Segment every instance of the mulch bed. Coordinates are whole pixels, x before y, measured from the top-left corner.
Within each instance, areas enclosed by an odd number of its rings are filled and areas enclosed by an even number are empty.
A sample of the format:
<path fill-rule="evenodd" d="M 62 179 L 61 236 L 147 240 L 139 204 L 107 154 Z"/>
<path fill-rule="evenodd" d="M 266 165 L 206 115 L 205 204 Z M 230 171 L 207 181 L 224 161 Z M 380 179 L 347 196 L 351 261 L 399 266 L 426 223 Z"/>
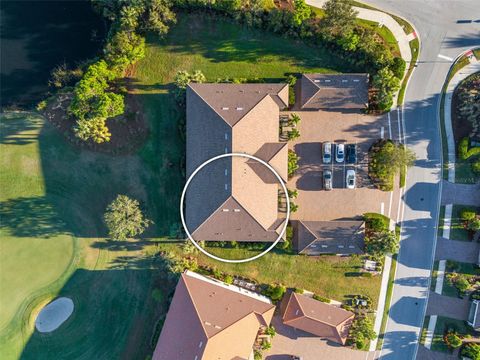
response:
<path fill-rule="evenodd" d="M 455 90 L 452 99 L 452 115 L 451 113 L 452 119 L 452 123 L 454 135 L 455 142 L 458 143 L 462 138 L 471 136 L 473 130 L 472 125 L 469 121 L 463 119 L 459 113 L 458 109 L 461 104 L 460 103 L 459 95 L 461 86 L 459 85 Z M 480 141 L 480 139 L 473 139 L 477 141 Z M 472 87 L 475 86 L 472 81 Z"/>

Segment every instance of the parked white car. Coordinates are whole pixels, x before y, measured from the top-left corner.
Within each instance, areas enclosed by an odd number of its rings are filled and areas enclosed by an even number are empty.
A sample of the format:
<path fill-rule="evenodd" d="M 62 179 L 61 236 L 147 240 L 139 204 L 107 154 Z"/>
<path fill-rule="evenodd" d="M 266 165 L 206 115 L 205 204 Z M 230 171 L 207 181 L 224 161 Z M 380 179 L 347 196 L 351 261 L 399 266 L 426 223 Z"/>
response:
<path fill-rule="evenodd" d="M 327 164 L 331 163 L 331 158 L 332 158 L 331 154 L 332 144 L 329 142 L 325 142 L 323 145 L 323 163 Z"/>
<path fill-rule="evenodd" d="M 336 150 L 335 159 L 337 163 L 342 163 L 344 162 L 345 152 L 345 148 L 344 144 L 337 144 L 336 146 Z"/>
<path fill-rule="evenodd" d="M 346 174 L 346 185 L 348 189 L 354 189 L 356 185 L 356 177 L 355 170 L 349 169 Z"/>

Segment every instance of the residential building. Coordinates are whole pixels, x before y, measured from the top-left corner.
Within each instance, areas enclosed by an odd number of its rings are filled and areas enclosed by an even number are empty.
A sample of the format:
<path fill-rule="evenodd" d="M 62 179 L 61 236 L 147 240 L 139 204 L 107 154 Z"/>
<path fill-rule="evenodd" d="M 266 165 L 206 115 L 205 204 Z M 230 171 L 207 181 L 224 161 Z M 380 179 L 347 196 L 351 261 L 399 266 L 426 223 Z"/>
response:
<path fill-rule="evenodd" d="M 253 358 L 253 346 L 261 329 L 268 327 L 272 319 L 275 307 L 268 298 L 238 287 L 205 277 L 193 272 L 187 271 L 180 277 L 153 356 L 153 360 L 247 360 Z"/>
<path fill-rule="evenodd" d="M 358 221 L 354 220 L 350 221 L 337 220 L 333 221 L 296 221 L 295 234 L 293 241 L 293 248 L 300 254 L 310 255 L 331 254 L 339 254 L 343 255 L 360 254 L 364 252 L 364 229 L 365 231 L 364 221 Z"/>
<path fill-rule="evenodd" d="M 347 339 L 350 328 L 354 319 L 354 313 L 332 305 L 318 301 L 306 295 L 291 292 L 283 298 L 281 311 L 283 323 L 287 325 L 322 338 L 344 345 Z"/>
<path fill-rule="evenodd" d="M 279 142 L 279 124 L 280 110 L 288 106 L 288 84 L 229 84 L 225 83 L 203 84 L 195 84 L 188 85 L 186 94 L 187 120 L 187 154 L 186 161 L 187 177 L 204 162 L 218 155 L 228 153 L 244 153 L 252 155 L 270 164 L 278 172 L 283 182 L 287 180 L 288 173 L 287 162 L 288 149 L 287 142 Z M 214 161 L 197 173 L 190 184 L 186 194 L 186 206 L 185 210 L 187 227 L 193 238 L 199 241 L 259 241 L 272 242 L 276 240 L 282 228 L 284 221 L 278 210 L 279 181 L 267 167 L 257 161 L 242 157 L 229 157 Z"/>
<path fill-rule="evenodd" d="M 300 110 L 313 110 L 356 111 L 365 109 L 368 105 L 368 86 L 369 78 L 368 74 L 303 74 L 301 79 L 300 98 Z"/>

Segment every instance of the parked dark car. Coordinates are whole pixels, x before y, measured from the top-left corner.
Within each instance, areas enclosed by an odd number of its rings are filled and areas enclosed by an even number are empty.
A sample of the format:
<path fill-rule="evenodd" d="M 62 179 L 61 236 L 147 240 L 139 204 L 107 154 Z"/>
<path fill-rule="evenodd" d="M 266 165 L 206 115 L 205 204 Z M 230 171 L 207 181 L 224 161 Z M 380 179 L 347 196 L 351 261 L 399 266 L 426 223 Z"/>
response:
<path fill-rule="evenodd" d="M 323 173 L 323 181 L 324 189 L 327 190 L 332 190 L 332 172 L 329 170 L 324 170 Z"/>
<path fill-rule="evenodd" d="M 348 144 L 346 147 L 346 162 L 349 164 L 355 164 L 357 160 L 356 144 Z"/>

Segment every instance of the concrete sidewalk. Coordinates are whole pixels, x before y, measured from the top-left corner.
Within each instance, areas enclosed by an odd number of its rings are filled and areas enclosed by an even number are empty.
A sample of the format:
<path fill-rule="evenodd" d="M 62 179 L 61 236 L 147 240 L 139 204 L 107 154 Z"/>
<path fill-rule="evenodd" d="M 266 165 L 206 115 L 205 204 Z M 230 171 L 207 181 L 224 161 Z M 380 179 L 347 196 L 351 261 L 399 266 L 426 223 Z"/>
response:
<path fill-rule="evenodd" d="M 474 61 L 457 72 L 450 81 L 447 87 L 444 105 L 444 118 L 445 130 L 448 147 L 448 182 L 455 183 L 455 172 L 456 150 L 451 117 L 451 109 L 453 93 L 455 89 L 461 81 L 472 74 L 480 71 L 480 61 Z"/>

